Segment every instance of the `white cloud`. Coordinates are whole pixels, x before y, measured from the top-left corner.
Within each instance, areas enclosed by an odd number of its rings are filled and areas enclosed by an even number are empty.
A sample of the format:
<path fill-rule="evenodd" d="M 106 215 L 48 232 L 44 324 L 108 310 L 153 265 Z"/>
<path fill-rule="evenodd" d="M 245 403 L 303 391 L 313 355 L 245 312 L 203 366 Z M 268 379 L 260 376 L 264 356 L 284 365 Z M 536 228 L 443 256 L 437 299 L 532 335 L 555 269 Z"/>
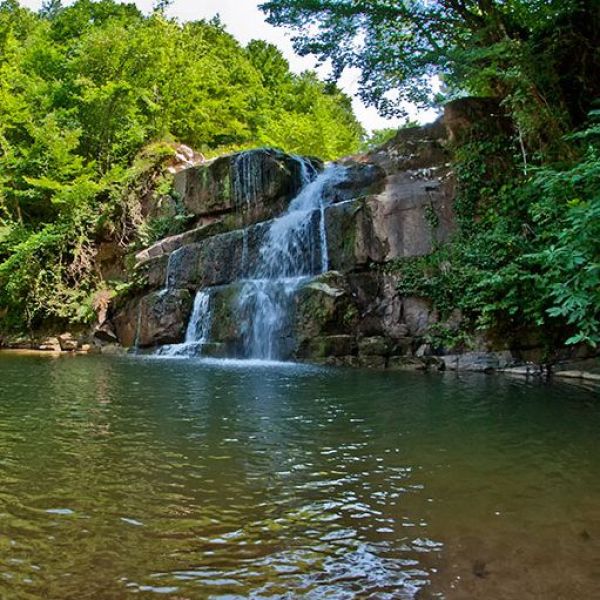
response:
<path fill-rule="evenodd" d="M 229 32 L 243 44 L 247 44 L 251 39 L 262 39 L 274 44 L 282 51 L 294 72 L 315 68 L 315 61 L 309 57 L 300 57 L 294 53 L 289 34 L 286 29 L 274 27 L 265 22 L 264 14 L 258 8 L 259 0 L 175 0 L 168 12 L 169 16 L 174 16 L 183 21 L 203 19 L 209 19 L 218 14 Z M 353 104 L 356 115 L 366 129 L 372 129 L 397 126 L 402 122 L 397 119 L 388 120 L 380 117 L 374 108 L 365 106 L 356 96 L 358 78 L 356 72 L 346 72 L 339 85 L 353 98 Z M 410 109 L 411 117 L 423 121 L 430 121 L 435 117 L 432 111 L 420 113 L 415 109 Z M 144 12 L 152 10 L 154 0 L 135 0 L 135 4 Z M 43 0 L 21 0 L 21 4 L 38 11 L 42 4 Z M 71 0 L 64 3 L 71 4 Z"/>

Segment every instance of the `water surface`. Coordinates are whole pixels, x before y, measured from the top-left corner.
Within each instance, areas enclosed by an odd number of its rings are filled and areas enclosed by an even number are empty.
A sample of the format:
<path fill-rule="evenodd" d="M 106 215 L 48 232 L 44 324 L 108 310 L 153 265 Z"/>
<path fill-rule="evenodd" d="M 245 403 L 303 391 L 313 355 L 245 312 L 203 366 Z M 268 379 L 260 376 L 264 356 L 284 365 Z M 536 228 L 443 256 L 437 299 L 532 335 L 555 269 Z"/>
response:
<path fill-rule="evenodd" d="M 400 599 L 405 598 L 566 599 L 595 597 L 600 584 L 600 406 L 597 392 L 565 385 L 531 384 L 498 376 L 453 376 L 376 373 L 291 366 L 127 358 L 46 358 L 0 356 L 0 599 L 81 599 L 166 598 L 172 600 L 218 598 Z"/>

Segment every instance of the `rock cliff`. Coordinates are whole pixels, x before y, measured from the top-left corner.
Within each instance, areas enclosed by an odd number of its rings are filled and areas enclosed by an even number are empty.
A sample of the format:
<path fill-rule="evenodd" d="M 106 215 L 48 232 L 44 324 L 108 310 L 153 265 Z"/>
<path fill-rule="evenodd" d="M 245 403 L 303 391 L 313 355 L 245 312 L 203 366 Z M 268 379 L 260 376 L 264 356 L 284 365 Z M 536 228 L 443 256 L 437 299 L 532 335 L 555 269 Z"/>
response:
<path fill-rule="evenodd" d="M 400 297 L 395 276 L 386 274 L 385 265 L 396 258 L 427 254 L 435 244 L 447 241 L 456 227 L 453 214 L 454 182 L 446 147 L 448 133 L 442 119 L 430 126 L 401 130 L 393 140 L 375 152 L 342 160 L 337 164 L 343 174 L 323 184 L 324 206 L 309 215 L 308 243 L 311 253 L 327 253 L 326 270 L 307 271 L 292 296 L 286 313 L 287 324 L 278 333 L 282 340 L 277 358 L 371 366 L 424 367 L 423 335 L 437 318 L 425 299 Z M 127 347 L 150 348 L 183 342 L 192 312 L 193 297 L 199 291 L 210 290 L 211 327 L 208 340 L 198 352 L 215 355 L 248 356 L 242 329 L 248 327 L 238 299 L 245 280 L 255 273 L 271 228 L 306 182 L 324 169 L 317 159 L 292 157 L 268 148 L 226 156 L 176 173 L 175 186 L 187 211 L 196 217 L 195 227 L 185 233 L 162 240 L 137 254 L 135 271 L 142 283 L 137 292 L 112 310 L 111 321 L 120 343 Z M 323 230 L 326 249 L 320 248 L 316 232 Z M 314 258 L 320 265 L 323 257 Z"/>
<path fill-rule="evenodd" d="M 427 298 L 403 295 L 397 261 L 429 254 L 436 247 L 450 241 L 457 229 L 455 210 L 457 186 L 452 166 L 452 146 L 474 126 L 506 133 L 509 126 L 498 112 L 496 103 L 482 99 L 463 99 L 447 105 L 444 116 L 431 125 L 402 130 L 381 148 L 327 165 L 315 158 L 294 156 L 266 148 L 223 156 L 208 162 L 198 159 L 169 170 L 178 196 L 169 197 L 185 210 L 186 231 L 157 241 L 126 259 L 124 248 L 103 240 L 98 253 L 99 268 L 107 277 L 127 282 L 128 292 L 114 300 L 107 297 L 93 340 L 84 332 L 73 342 L 73 336 L 43 336 L 36 340 L 13 340 L 4 346 L 60 351 L 87 351 L 117 341 L 122 347 L 165 354 L 287 360 L 402 370 L 505 370 L 526 375 L 545 373 L 542 345 L 534 332 L 519 333 L 519 345 L 483 335 L 471 336 L 469 352 L 451 342 L 462 337 L 462 316 L 459 310 L 440 316 Z M 576 348 L 557 355 L 559 361 L 591 359 L 585 349 Z M 566 378 L 582 373 L 598 378 L 588 367 L 563 368 Z M 155 217 L 169 218 L 160 202 L 149 206 Z M 447 348 L 439 332 L 450 332 Z"/>

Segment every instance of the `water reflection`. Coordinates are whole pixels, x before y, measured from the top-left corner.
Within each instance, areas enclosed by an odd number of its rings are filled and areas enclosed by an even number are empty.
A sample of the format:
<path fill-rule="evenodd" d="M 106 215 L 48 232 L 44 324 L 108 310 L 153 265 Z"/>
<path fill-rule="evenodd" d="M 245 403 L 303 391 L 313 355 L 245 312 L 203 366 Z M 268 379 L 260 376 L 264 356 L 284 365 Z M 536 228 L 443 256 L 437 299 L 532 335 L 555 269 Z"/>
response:
<path fill-rule="evenodd" d="M 0 358 L 0 598 L 119 599 L 128 596 L 182 598 L 418 598 L 593 597 L 597 585 L 600 530 L 600 484 L 597 439 L 600 411 L 593 393 L 562 386 L 532 386 L 502 378 L 417 376 L 236 364 L 204 364 L 200 362 L 88 358 L 54 361 L 32 358 Z"/>

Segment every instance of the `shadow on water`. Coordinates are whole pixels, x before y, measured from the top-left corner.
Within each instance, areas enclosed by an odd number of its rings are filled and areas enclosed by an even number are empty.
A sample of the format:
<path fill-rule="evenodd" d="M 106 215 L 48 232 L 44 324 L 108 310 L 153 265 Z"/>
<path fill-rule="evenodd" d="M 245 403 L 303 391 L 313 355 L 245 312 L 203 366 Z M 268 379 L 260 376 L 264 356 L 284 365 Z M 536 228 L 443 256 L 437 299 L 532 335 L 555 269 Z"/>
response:
<path fill-rule="evenodd" d="M 0 357 L 0 598 L 120 599 L 131 595 L 177 599 L 230 598 L 592 598 L 599 583 L 600 520 L 600 404 L 595 392 L 554 384 L 532 384 L 501 377 L 378 373 L 235 361 L 82 358 L 53 360 L 31 357 Z"/>

